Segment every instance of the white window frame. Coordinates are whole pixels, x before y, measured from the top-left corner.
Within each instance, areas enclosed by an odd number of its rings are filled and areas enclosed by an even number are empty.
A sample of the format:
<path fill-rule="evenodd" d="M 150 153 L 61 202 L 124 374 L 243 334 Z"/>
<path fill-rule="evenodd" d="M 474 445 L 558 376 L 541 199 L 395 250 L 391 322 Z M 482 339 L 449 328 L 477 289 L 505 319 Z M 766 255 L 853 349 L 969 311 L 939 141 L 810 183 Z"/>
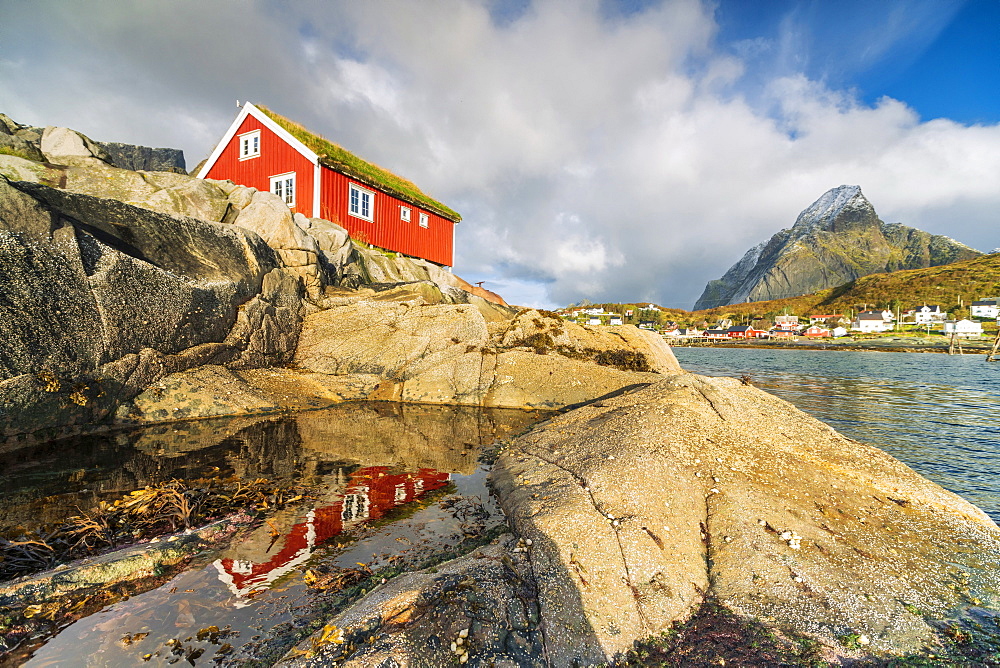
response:
<path fill-rule="evenodd" d="M 295 206 L 296 202 L 296 189 L 297 181 L 295 171 L 269 177 L 270 183 L 270 192 L 279 196 L 290 208 Z M 276 192 L 276 185 L 280 182 L 281 188 L 285 192 Z"/>
<path fill-rule="evenodd" d="M 374 215 L 375 193 L 350 182 L 349 186 L 348 209 L 349 215 L 374 223 Z M 364 207 L 363 201 L 366 197 L 368 198 L 368 215 L 363 215 Z M 357 192 L 358 200 L 358 207 L 354 206 L 354 196 Z"/>
<path fill-rule="evenodd" d="M 239 161 L 255 158 L 260 156 L 260 129 L 238 135 L 239 145 Z"/>
<path fill-rule="evenodd" d="M 400 217 L 401 221 L 406 222 L 411 222 L 411 209 L 408 207 L 400 206 Z"/>
<path fill-rule="evenodd" d="M 425 228 L 429 228 L 429 215 L 423 212 L 419 212 L 419 226 Z"/>

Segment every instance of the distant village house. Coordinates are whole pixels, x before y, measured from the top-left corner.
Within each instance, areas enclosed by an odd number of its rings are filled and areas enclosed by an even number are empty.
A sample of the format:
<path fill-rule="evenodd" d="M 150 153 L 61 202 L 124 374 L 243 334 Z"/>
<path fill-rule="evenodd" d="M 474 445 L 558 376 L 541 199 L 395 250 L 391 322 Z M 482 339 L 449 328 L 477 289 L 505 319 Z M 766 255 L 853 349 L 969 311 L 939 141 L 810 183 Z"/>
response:
<path fill-rule="evenodd" d="M 727 333 L 728 337 L 734 339 L 752 339 L 766 337 L 767 331 L 754 328 L 753 326 L 736 326 L 728 328 Z"/>
<path fill-rule="evenodd" d="M 681 339 L 687 339 L 701 337 L 703 332 L 695 328 L 674 328 L 664 332 L 664 336 L 668 338 Z"/>
<path fill-rule="evenodd" d="M 1000 300 L 993 298 L 983 300 L 973 301 L 970 306 L 970 315 L 973 317 L 988 318 L 996 318 L 1000 317 Z"/>
<path fill-rule="evenodd" d="M 913 310 L 914 318 L 914 322 L 918 324 L 926 324 L 938 322 L 943 322 L 948 315 L 942 311 L 939 305 L 927 305 L 925 304 Z"/>
<path fill-rule="evenodd" d="M 954 335 L 961 338 L 972 338 L 981 336 L 983 332 L 982 324 L 966 319 L 960 320 L 948 320 L 943 323 L 943 332 L 946 336 L 950 336 Z"/>
<path fill-rule="evenodd" d="M 803 336 L 811 338 L 827 338 L 831 337 L 831 331 L 828 329 L 814 324 L 807 328 L 802 332 Z"/>
<path fill-rule="evenodd" d="M 851 325 L 851 329 L 864 333 L 888 331 L 892 329 L 892 323 L 886 319 L 885 312 L 879 311 L 861 311 L 857 316 Z"/>
<path fill-rule="evenodd" d="M 800 327 L 799 321 L 799 317 L 794 315 L 777 315 L 774 320 L 774 328 L 783 331 L 798 331 Z"/>
<path fill-rule="evenodd" d="M 810 325 L 824 323 L 831 325 L 838 324 L 843 318 L 843 314 L 818 314 L 816 315 L 810 315 L 809 318 Z"/>

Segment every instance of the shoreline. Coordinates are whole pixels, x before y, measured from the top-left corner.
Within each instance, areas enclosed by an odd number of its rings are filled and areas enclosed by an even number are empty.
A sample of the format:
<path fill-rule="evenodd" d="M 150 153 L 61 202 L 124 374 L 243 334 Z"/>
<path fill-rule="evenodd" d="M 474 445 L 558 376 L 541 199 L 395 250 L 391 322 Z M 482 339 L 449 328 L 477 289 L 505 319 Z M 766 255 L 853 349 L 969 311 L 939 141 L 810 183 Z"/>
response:
<path fill-rule="evenodd" d="M 862 351 L 948 354 L 949 344 L 929 343 L 888 343 L 898 339 L 886 339 L 887 343 L 879 343 L 875 341 L 854 341 L 839 343 L 800 342 L 791 343 L 783 341 L 775 342 L 737 340 L 724 342 L 688 342 L 682 345 L 668 342 L 671 348 L 740 348 L 802 350 Z M 992 347 L 992 342 L 977 342 L 968 344 L 963 343 L 962 352 L 953 354 L 974 355 L 987 355 Z M 903 339 L 903 341 L 912 341 L 912 339 Z"/>

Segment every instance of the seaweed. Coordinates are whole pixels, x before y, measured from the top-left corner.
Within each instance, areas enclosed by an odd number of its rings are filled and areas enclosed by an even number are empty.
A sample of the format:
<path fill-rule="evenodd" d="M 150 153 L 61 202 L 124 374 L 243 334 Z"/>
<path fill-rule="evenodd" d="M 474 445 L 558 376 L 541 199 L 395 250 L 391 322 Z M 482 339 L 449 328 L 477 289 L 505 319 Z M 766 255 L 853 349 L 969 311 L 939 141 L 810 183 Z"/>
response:
<path fill-rule="evenodd" d="M 298 486 L 282 486 L 262 478 L 248 481 L 234 476 L 229 478 L 211 477 L 186 482 L 175 479 L 135 491 L 110 503 L 102 501 L 97 507 L 69 518 L 59 524 L 30 532 L 22 527 L 8 527 L 0 532 L 0 581 L 44 570 L 73 559 L 90 556 L 136 541 L 191 528 L 239 510 L 251 509 L 260 511 L 303 499 L 303 490 Z"/>

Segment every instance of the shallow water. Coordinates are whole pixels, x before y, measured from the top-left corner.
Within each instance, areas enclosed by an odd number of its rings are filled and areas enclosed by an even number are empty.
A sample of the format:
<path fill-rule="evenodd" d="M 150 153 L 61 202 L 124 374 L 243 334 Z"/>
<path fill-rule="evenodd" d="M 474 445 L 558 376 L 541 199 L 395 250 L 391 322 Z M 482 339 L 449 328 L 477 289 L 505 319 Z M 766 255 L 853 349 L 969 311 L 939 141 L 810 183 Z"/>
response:
<path fill-rule="evenodd" d="M 303 481 L 316 490 L 308 502 L 271 513 L 265 522 L 219 551 L 207 553 L 164 585 L 119 602 L 67 626 L 34 653 L 27 666 L 208 665 L 237 663 L 258 653 L 269 640 L 321 613 L 316 591 L 307 584 L 305 571 L 336 572 L 362 565 L 376 571 L 388 565 L 415 564 L 503 520 L 485 487 L 485 471 L 477 461 L 481 446 L 530 427 L 544 415 L 540 412 L 370 403 L 350 405 L 280 417 L 249 417 L 161 425 L 154 428 L 50 444 L 11 455 L 0 481 L 5 524 L 29 524 L 41 509 L 48 522 L 73 513 L 101 498 L 115 498 L 134 488 L 173 478 L 194 478 L 217 466 L 223 474 Z"/>
<path fill-rule="evenodd" d="M 1000 523 L 1000 377 L 1000 363 L 985 363 L 983 355 L 957 355 L 873 352 L 703 348 L 673 348 L 684 370 L 711 376 L 750 376 L 753 384 L 784 399 L 850 437 L 880 447 L 926 477 L 969 500 Z"/>

